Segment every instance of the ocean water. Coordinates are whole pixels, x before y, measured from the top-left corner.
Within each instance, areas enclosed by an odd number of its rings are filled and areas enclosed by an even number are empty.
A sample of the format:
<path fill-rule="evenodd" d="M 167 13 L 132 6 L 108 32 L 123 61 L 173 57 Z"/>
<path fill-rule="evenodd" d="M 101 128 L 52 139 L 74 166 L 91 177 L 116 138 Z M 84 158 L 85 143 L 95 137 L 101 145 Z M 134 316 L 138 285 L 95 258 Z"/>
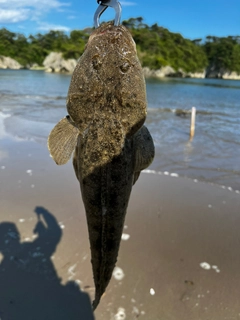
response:
<path fill-rule="evenodd" d="M 177 175 L 210 182 L 232 188 L 234 190 L 240 190 L 240 81 L 212 79 L 169 79 L 147 79 L 148 113 L 146 124 L 154 139 L 156 154 L 154 161 L 147 172 Z M 0 138 L 9 135 L 25 140 L 33 140 L 46 145 L 47 136 L 55 124 L 67 114 L 65 103 L 71 76 L 60 74 L 51 74 L 40 71 L 16 70 L 0 70 Z M 195 135 L 193 141 L 189 140 L 190 120 L 190 113 L 188 113 L 193 105 L 197 110 Z M 177 110 L 186 111 L 185 115 L 179 116 Z"/>

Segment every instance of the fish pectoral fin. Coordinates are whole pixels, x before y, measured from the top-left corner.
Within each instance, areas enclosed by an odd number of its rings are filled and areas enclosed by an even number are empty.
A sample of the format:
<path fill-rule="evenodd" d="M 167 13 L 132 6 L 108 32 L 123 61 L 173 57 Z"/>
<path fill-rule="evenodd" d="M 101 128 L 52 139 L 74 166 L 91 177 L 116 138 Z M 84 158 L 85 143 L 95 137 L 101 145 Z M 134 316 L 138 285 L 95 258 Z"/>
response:
<path fill-rule="evenodd" d="M 52 157 L 56 163 L 56 164 L 61 165 L 66 164 L 71 157 L 71 156 L 76 146 L 79 133 L 79 129 L 75 127 L 72 122 L 67 115 L 67 117 L 60 120 L 50 133 L 48 139 L 48 148 Z"/>
<path fill-rule="evenodd" d="M 141 171 L 136 171 L 138 172 L 134 172 L 133 181 L 133 186 L 135 183 L 138 179 L 140 175 Z"/>
<path fill-rule="evenodd" d="M 134 151 L 135 155 L 134 172 L 134 177 L 133 184 L 136 182 L 139 177 L 141 171 L 147 168 L 152 162 L 154 158 L 155 152 L 155 150 L 153 140 L 147 128 L 148 127 L 142 126 L 137 132 L 134 136 Z"/>

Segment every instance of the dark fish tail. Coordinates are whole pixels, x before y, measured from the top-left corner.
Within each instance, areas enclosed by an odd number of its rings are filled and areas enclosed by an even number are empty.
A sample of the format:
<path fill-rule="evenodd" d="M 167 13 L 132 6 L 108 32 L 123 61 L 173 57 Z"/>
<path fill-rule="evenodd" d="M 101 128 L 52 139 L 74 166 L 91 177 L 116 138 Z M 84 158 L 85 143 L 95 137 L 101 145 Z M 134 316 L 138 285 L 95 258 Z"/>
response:
<path fill-rule="evenodd" d="M 80 178 L 82 197 L 85 205 L 88 227 L 91 250 L 91 258 L 95 287 L 95 299 L 93 303 L 93 309 L 95 309 L 99 303 L 101 297 L 110 281 L 117 259 L 124 224 L 125 216 L 133 182 L 133 161 L 131 149 L 132 149 L 132 140 L 127 138 L 121 154 L 113 158 L 111 162 L 105 164 L 100 167 L 96 167 L 93 172 L 81 179 Z M 125 167 L 125 173 L 123 170 Z"/>

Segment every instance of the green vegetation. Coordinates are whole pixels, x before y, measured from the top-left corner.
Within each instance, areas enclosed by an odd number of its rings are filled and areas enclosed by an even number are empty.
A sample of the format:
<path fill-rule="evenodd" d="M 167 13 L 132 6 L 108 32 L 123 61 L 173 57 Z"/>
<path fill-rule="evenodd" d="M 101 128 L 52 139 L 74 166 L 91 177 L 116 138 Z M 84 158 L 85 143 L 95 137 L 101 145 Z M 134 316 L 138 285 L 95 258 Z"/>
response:
<path fill-rule="evenodd" d="M 130 29 L 137 46 L 139 57 L 143 66 L 147 66 L 151 69 L 158 69 L 163 66 L 170 65 L 176 70 L 180 68 L 188 72 L 194 72 L 203 70 L 207 65 L 207 58 L 205 53 L 203 47 L 198 45 L 191 41 L 182 37 L 179 33 L 172 33 L 166 29 L 155 24 L 150 27 L 142 23 L 142 18 L 133 19 L 133 18 L 123 22 L 123 24 Z"/>
<path fill-rule="evenodd" d="M 21 64 L 25 66 L 30 65 L 34 63 L 41 65 L 46 56 L 52 51 L 62 52 L 65 59 L 72 58 L 78 59 L 83 52 L 84 48 L 89 36 L 90 35 L 83 31 L 74 30 L 68 35 L 61 31 L 51 31 L 43 35 L 39 34 L 35 35 L 36 36 L 31 35 L 27 38 L 21 34 L 10 32 L 4 28 L 0 30 L 0 55 L 7 56 L 12 58 L 16 60 Z"/>
<path fill-rule="evenodd" d="M 143 18 L 139 17 L 123 21 L 123 23 L 130 31 L 136 43 L 139 58 L 143 66 L 147 66 L 151 69 L 158 69 L 163 66 L 170 66 L 177 70 L 181 69 L 186 72 L 196 72 L 201 71 L 210 66 L 216 68 L 240 72 L 240 36 L 231 36 L 222 38 L 211 36 L 207 36 L 204 43 L 201 39 L 190 40 L 183 38 L 181 34 L 177 33 L 173 33 L 162 27 L 156 24 L 149 26 L 143 23 Z M 89 37 L 91 29 L 79 30 L 74 30 L 69 35 L 61 31 L 51 31 L 45 34 L 30 35 L 28 38 L 21 34 L 11 32 L 4 28 L 0 30 L 0 55 L 9 56 L 26 66 L 35 63 L 42 64 L 44 59 L 51 51 L 62 52 L 66 59 L 71 58 L 78 59 L 83 52 L 86 43 Z"/>
<path fill-rule="evenodd" d="M 234 36 L 236 37 L 229 36 L 224 38 L 220 38 L 212 36 L 206 37 L 206 42 L 203 47 L 204 47 L 206 54 L 208 58 L 208 65 L 214 66 L 218 69 L 226 69 L 231 71 L 235 71 L 240 73 L 240 36 Z"/>

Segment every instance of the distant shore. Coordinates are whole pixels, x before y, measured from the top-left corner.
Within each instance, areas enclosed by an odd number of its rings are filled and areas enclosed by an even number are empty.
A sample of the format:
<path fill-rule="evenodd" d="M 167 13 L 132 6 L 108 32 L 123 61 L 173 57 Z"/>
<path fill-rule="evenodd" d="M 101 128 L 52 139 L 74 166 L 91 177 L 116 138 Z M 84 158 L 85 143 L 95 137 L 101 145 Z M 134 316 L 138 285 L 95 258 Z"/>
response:
<path fill-rule="evenodd" d="M 65 73 L 72 74 L 77 63 L 77 59 L 63 59 L 62 53 L 56 52 L 51 52 L 45 59 L 42 66 L 35 63 L 31 64 L 32 65 L 23 66 L 13 59 L 9 57 L 0 56 L 0 69 L 12 69 L 17 70 L 17 69 L 40 70 L 44 70 L 45 72 L 56 73 Z M 159 69 L 153 70 L 148 67 L 143 67 L 143 72 L 145 77 L 150 78 L 163 78 L 167 77 L 182 78 L 196 78 L 200 79 L 207 78 L 223 79 L 234 80 L 240 80 L 240 75 L 236 72 L 223 69 L 210 68 L 197 72 L 187 72 L 181 69 L 176 70 L 169 66 L 164 66 Z"/>

